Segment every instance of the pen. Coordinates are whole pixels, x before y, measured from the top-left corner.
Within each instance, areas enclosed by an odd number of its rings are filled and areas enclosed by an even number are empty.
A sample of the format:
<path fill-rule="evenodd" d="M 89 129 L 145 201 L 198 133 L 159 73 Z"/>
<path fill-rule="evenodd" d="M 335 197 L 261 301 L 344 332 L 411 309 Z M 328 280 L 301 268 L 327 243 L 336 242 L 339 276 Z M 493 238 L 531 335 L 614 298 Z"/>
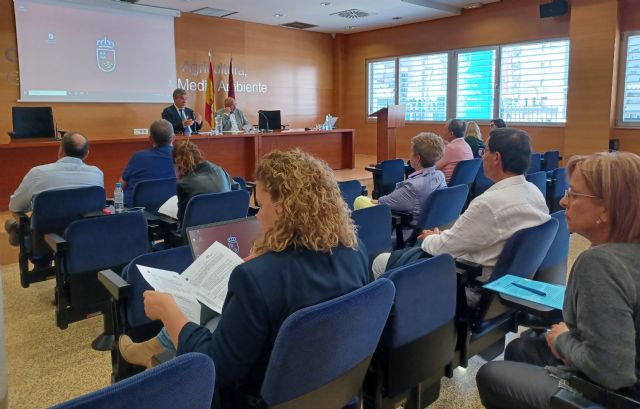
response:
<path fill-rule="evenodd" d="M 522 289 L 527 290 L 537 295 L 544 296 L 548 295 L 545 292 L 532 288 L 529 287 L 515 282 L 512 282 L 512 285 Z"/>

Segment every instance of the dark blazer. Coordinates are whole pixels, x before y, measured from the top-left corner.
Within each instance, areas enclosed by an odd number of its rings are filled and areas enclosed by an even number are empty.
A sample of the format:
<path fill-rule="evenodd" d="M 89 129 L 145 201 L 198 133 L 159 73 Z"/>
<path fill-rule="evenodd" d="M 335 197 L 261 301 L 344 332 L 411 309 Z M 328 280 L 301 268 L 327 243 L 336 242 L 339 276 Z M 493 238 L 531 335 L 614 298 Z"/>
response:
<path fill-rule="evenodd" d="M 184 128 L 182 124 L 182 119 L 175 105 L 172 105 L 165 108 L 162 112 L 162 118 L 172 123 L 174 129 L 174 133 L 184 133 Z M 199 124 L 199 125 L 195 122 L 195 117 L 194 112 L 192 109 L 185 107 L 184 109 L 186 117 L 190 119 L 194 120 L 194 124 L 192 126 L 192 132 L 198 131 L 202 126 L 204 121 Z"/>
<path fill-rule="evenodd" d="M 236 183 L 223 168 L 208 161 L 203 161 L 197 165 L 194 171 L 186 175 L 178 181 L 177 186 L 178 208 L 177 219 L 182 224 L 185 210 L 189 200 L 196 195 L 208 193 L 220 193 L 232 190 L 232 186 Z"/>
<path fill-rule="evenodd" d="M 367 251 L 360 241 L 358 251 L 339 246 L 330 254 L 290 248 L 278 253 L 270 252 L 239 265 L 231 273 L 227 294 L 219 324 L 212 334 L 207 328 L 191 322 L 184 326 L 179 335 L 178 354 L 190 352 L 202 352 L 212 357 L 216 367 L 216 383 L 220 388 L 223 408 L 263 407 L 264 403 L 260 397 L 260 390 L 277 333 L 284 320 L 295 311 L 343 295 L 363 286 L 370 281 Z"/>

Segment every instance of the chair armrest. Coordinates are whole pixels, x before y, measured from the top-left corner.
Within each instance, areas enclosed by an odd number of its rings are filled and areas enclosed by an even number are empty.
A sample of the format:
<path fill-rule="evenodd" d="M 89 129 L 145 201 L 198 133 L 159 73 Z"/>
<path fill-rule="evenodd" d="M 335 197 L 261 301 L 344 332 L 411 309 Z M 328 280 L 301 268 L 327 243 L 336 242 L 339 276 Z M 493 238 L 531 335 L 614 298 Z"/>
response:
<path fill-rule="evenodd" d="M 605 388 L 595 383 L 581 374 L 574 374 L 568 381 L 569 386 L 579 392 L 583 397 L 592 401 L 597 404 L 607 408 L 620 408 L 624 409 L 629 408 L 636 408 L 640 407 L 640 402 L 622 394 Z"/>
<path fill-rule="evenodd" d="M 411 223 L 413 220 L 413 215 L 409 213 L 395 210 L 392 210 L 392 217 L 395 216 L 399 217 L 400 221 L 400 225 L 412 227 Z"/>
<path fill-rule="evenodd" d="M 26 212 L 13 212 L 12 214 L 14 218 L 17 221 L 20 226 L 24 223 L 29 223 L 30 219 Z"/>
<path fill-rule="evenodd" d="M 50 248 L 55 252 L 62 252 L 68 250 L 68 242 L 64 238 L 59 235 L 55 233 L 49 233 L 44 235 L 45 241 Z"/>
<path fill-rule="evenodd" d="M 115 300 L 120 300 L 121 298 L 130 297 L 132 290 L 132 286 L 128 283 L 121 277 L 112 270 L 108 269 L 99 271 L 97 277 L 100 282 Z"/>
<path fill-rule="evenodd" d="M 553 395 L 550 401 L 550 408 L 568 409 L 597 408 L 596 404 L 591 401 L 586 399 L 581 395 L 563 388 L 559 388 L 557 392 Z"/>
<path fill-rule="evenodd" d="M 521 298 L 511 296 L 504 294 L 497 293 L 498 296 L 501 303 L 506 306 L 541 318 L 549 321 L 558 322 L 562 320 L 562 311 L 554 308 L 521 299 Z"/>
<path fill-rule="evenodd" d="M 455 261 L 456 267 L 456 271 L 458 274 L 458 281 L 459 285 L 465 285 L 476 282 L 475 279 L 482 275 L 483 270 L 483 266 L 477 263 L 461 258 L 457 258 Z"/>
<path fill-rule="evenodd" d="M 374 166 L 366 166 L 364 169 L 367 171 L 371 172 L 375 175 L 383 173 L 382 172 L 382 170 Z"/>

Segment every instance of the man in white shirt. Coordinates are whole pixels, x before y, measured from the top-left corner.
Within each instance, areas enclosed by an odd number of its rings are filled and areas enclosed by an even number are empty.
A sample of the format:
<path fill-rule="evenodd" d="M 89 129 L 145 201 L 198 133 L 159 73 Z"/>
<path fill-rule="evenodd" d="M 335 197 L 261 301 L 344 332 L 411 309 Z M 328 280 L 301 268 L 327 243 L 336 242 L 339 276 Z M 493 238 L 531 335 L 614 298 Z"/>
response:
<path fill-rule="evenodd" d="M 58 153 L 58 162 L 33 167 L 26 175 L 10 199 L 9 209 L 13 212 L 31 211 L 31 200 L 34 195 L 43 191 L 58 188 L 89 186 L 99 186 L 104 187 L 104 178 L 103 173 L 98 167 L 87 165 L 83 162 L 89 154 L 89 142 L 85 136 L 77 132 L 67 132 L 62 139 Z M 5 229 L 9 234 L 9 240 L 12 245 L 18 245 L 18 227 L 15 219 L 10 219 L 5 222 Z"/>
<path fill-rule="evenodd" d="M 237 109 L 235 99 L 230 97 L 229 97 L 224 100 L 224 108 L 216 112 L 216 115 L 222 118 L 222 127 L 223 131 L 242 131 L 245 125 L 251 126 L 251 124 L 246 118 L 241 110 Z"/>
<path fill-rule="evenodd" d="M 423 231 L 419 238 L 423 240 L 421 244 L 422 251 L 432 255 L 447 253 L 456 258 L 462 258 L 483 265 L 484 269 L 479 281 L 487 281 L 507 240 L 517 231 L 542 224 L 550 218 L 544 197 L 536 186 L 526 181 L 524 174 L 529 166 L 531 151 L 530 136 L 524 131 L 511 128 L 500 128 L 491 132 L 482 156 L 484 174 L 494 182 L 493 186 L 472 201 L 468 208 L 450 229 L 441 232 L 437 229 Z M 374 275 L 379 276 L 389 267 L 398 267 L 399 254 L 392 253 L 383 253 L 374 260 L 373 267 Z"/>

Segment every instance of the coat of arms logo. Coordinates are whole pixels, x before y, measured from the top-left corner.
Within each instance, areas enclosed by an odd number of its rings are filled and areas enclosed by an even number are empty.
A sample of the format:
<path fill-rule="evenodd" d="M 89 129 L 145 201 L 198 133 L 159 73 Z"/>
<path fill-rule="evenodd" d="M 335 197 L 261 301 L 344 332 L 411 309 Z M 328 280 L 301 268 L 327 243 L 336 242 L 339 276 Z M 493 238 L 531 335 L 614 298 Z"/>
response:
<path fill-rule="evenodd" d="M 227 247 L 233 251 L 237 254 L 240 250 L 238 242 L 237 237 L 233 236 L 229 236 L 227 239 Z"/>
<path fill-rule="evenodd" d="M 105 72 L 111 72 L 115 70 L 116 66 L 116 55 L 115 42 L 110 40 L 105 36 L 104 38 L 97 41 L 96 55 L 97 59 L 97 64 L 100 69 Z"/>

